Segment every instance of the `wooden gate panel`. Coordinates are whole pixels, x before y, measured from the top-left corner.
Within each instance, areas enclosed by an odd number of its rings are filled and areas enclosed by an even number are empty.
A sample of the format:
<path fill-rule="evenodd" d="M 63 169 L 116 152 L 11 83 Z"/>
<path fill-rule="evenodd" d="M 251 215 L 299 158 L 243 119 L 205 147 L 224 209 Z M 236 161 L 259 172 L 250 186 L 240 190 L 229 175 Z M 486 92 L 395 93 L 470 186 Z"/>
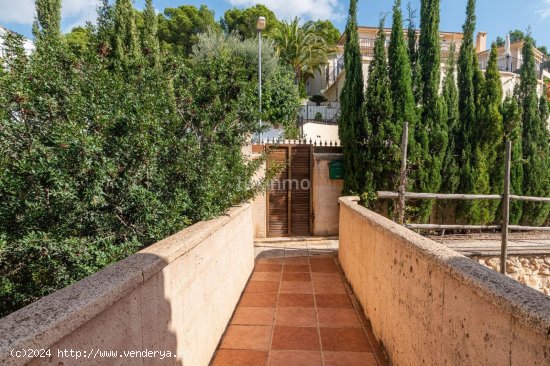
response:
<path fill-rule="evenodd" d="M 292 179 L 290 183 L 291 199 L 290 211 L 291 213 L 291 235 L 310 235 L 310 195 L 311 183 L 310 179 L 311 155 L 311 150 L 309 146 L 292 146 L 291 153 L 291 175 Z"/>
<path fill-rule="evenodd" d="M 283 183 L 288 179 L 289 171 L 288 165 L 289 155 L 289 150 L 285 147 L 278 147 L 270 152 L 267 164 L 269 168 L 275 164 L 283 164 L 284 168 L 275 176 L 270 185 L 268 193 L 267 221 L 268 227 L 268 236 L 272 237 L 285 236 L 289 234 L 289 217 L 288 213 L 289 201 L 289 195 L 286 188 Z"/>

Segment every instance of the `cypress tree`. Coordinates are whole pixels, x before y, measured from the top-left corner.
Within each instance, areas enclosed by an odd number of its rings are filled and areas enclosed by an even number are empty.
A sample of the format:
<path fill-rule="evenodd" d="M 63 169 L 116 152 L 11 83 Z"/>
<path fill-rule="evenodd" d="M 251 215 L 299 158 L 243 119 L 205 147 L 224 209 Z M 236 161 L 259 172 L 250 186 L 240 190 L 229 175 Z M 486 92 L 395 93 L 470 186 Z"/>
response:
<path fill-rule="evenodd" d="M 540 117 L 542 122 L 547 124 L 550 116 L 550 110 L 549 103 L 545 94 L 543 90 L 542 96 L 541 94 L 539 105 L 539 109 Z"/>
<path fill-rule="evenodd" d="M 422 2 L 421 17 L 421 26 L 419 48 L 419 60 L 421 69 L 422 89 L 421 103 L 422 107 L 421 119 L 415 132 L 419 153 L 423 163 L 418 170 L 415 183 L 416 189 L 421 192 L 438 192 L 441 186 L 441 172 L 443 161 L 447 146 L 447 128 L 445 118 L 446 110 L 443 99 L 439 97 L 440 79 L 441 75 L 440 64 L 441 57 L 440 52 L 439 30 L 440 16 L 440 0 L 427 0 Z M 433 201 L 424 201 L 419 204 L 419 220 L 427 221 L 431 212 Z"/>
<path fill-rule="evenodd" d="M 412 86 L 415 103 L 418 104 L 421 98 L 421 90 L 420 65 L 418 61 L 417 39 L 416 32 L 415 21 L 416 15 L 416 11 L 412 7 L 410 1 L 407 5 L 408 15 L 407 24 L 408 22 L 407 39 L 408 51 L 409 53 L 410 67 L 412 71 Z"/>
<path fill-rule="evenodd" d="M 140 54 L 139 39 L 135 22 L 135 14 L 133 6 L 130 0 L 116 0 L 114 8 L 114 33 L 113 48 L 116 59 L 124 63 L 127 63 L 138 58 Z"/>
<path fill-rule="evenodd" d="M 414 40 L 414 44 L 411 45 L 411 29 L 408 30 L 408 44 L 406 43 L 402 23 L 401 0 L 396 0 L 394 5 L 392 30 L 388 52 L 388 66 L 392 100 L 394 109 L 392 117 L 391 137 L 392 144 L 398 150 L 392 153 L 396 154 L 394 164 L 394 185 L 388 188 L 393 190 L 397 188 L 400 168 L 400 151 L 402 128 L 405 121 L 409 123 L 409 127 L 410 131 L 414 131 L 418 122 L 418 117 L 415 100 L 413 92 L 413 86 L 411 70 L 411 64 L 408 53 L 415 52 L 415 33 L 414 26 L 412 31 Z M 418 166 L 416 147 L 414 139 L 409 139 L 409 152 L 408 156 L 413 166 Z"/>
<path fill-rule="evenodd" d="M 521 119 L 522 113 L 521 106 L 519 102 L 519 92 L 517 88 L 513 95 L 507 95 L 501 107 L 501 112 L 503 119 L 505 138 L 512 142 L 511 172 L 510 177 L 510 186 L 511 194 L 518 195 L 522 195 L 523 191 L 523 177 L 524 173 L 523 165 L 522 140 L 522 134 Z M 515 200 L 510 202 L 510 223 L 514 225 L 518 224 L 521 218 L 523 211 L 523 202 Z M 504 166 L 504 156 L 502 156 L 500 166 Z"/>
<path fill-rule="evenodd" d="M 368 135 L 366 141 L 366 156 L 370 167 L 365 173 L 365 192 L 372 194 L 378 190 L 391 190 L 395 188 L 396 179 L 399 174 L 399 164 L 400 126 L 395 124 L 392 114 L 392 99 L 388 74 L 388 67 L 385 48 L 386 38 L 384 27 L 384 19 L 381 19 L 377 36 L 375 43 L 373 59 L 370 65 L 365 100 L 365 124 Z"/>
<path fill-rule="evenodd" d="M 459 185 L 460 178 L 460 174 L 458 162 L 456 158 L 456 138 L 459 128 L 458 90 L 456 83 L 456 47 L 454 43 L 451 46 L 449 57 L 446 67 L 446 71 L 443 86 L 443 97 L 447 110 L 447 126 L 449 133 L 448 144 L 442 171 L 442 183 L 441 192 L 450 193 L 456 193 Z"/>
<path fill-rule="evenodd" d="M 460 177 L 459 192 L 464 193 L 473 193 L 475 186 L 475 174 L 472 160 L 475 152 L 475 148 L 474 135 L 477 131 L 476 124 L 476 89 L 474 83 L 476 77 L 477 65 L 474 43 L 474 35 L 476 23 L 475 8 L 475 0 L 468 0 L 465 22 L 463 26 L 463 42 L 459 53 L 458 66 L 458 77 L 460 125 L 456 138 L 456 146 L 459 163 L 461 170 Z M 467 220 L 470 215 L 471 207 L 471 202 L 464 202 L 459 204 L 459 209 L 458 216 Z M 479 81 L 479 73 L 477 78 Z"/>
<path fill-rule="evenodd" d="M 357 0 L 351 0 L 350 4 L 348 20 L 345 32 L 346 34 L 346 42 L 344 54 L 346 75 L 343 89 L 341 95 L 341 116 L 339 120 L 339 136 L 342 144 L 344 167 L 344 191 L 346 194 L 353 193 L 358 194 L 364 186 L 362 175 L 360 172 L 363 168 L 361 165 L 360 150 L 360 140 L 364 134 L 362 125 L 363 123 L 362 108 L 364 100 L 364 86 L 362 68 L 362 59 L 359 46 L 359 42 L 357 22 Z"/>
<path fill-rule="evenodd" d="M 503 185 L 501 177 L 502 165 L 497 166 L 498 157 L 502 154 L 503 120 L 500 110 L 503 94 L 501 81 L 497 63 L 497 46 L 493 43 L 485 75 L 484 82 L 476 84 L 481 86 L 478 111 L 478 119 L 476 135 L 476 149 L 474 168 L 476 178 L 474 194 L 496 194 L 502 192 Z M 476 223 L 486 224 L 494 221 L 498 203 L 489 201 L 474 201 L 471 220 Z"/>
<path fill-rule="evenodd" d="M 154 65 L 158 64 L 159 58 L 159 42 L 157 34 L 158 26 L 158 22 L 155 10 L 151 0 L 146 0 L 146 4 L 145 8 L 143 12 L 144 22 L 144 26 L 142 34 L 142 48 L 143 54 L 149 58 Z"/>
<path fill-rule="evenodd" d="M 546 197 L 550 195 L 550 156 L 547 125 L 546 121 L 542 121 L 537 94 L 537 79 L 532 37 L 526 37 L 522 50 L 523 62 L 521 69 L 520 94 L 523 108 L 522 121 L 522 134 L 523 154 L 525 162 L 523 185 L 523 193 L 528 196 L 535 196 Z M 525 201 L 522 219 L 522 223 L 529 226 L 540 226 L 546 221 L 550 208 L 550 204 L 544 204 Z"/>
<path fill-rule="evenodd" d="M 39 41 L 44 38 L 49 38 L 51 42 L 53 39 L 59 39 L 61 34 L 60 28 L 61 22 L 61 0 L 36 0 L 36 14 L 35 21 L 33 24 L 33 34 L 38 42 Z"/>

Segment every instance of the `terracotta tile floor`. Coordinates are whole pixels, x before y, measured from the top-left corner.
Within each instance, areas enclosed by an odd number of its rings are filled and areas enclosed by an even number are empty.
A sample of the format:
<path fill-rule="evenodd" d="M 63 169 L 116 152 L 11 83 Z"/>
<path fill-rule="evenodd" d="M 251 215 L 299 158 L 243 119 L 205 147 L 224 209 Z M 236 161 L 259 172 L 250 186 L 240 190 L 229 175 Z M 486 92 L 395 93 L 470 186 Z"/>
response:
<path fill-rule="evenodd" d="M 363 365 L 367 366 L 387 365 L 365 318 L 359 309 L 353 295 L 342 274 L 334 251 L 328 251 L 320 255 L 308 255 L 307 249 L 304 256 L 297 255 L 296 249 L 291 255 L 285 250 L 282 257 L 261 258 L 257 262 L 255 268 L 212 362 L 213 366 L 236 365 L 242 366 L 281 365 L 288 366 L 313 365 L 339 365 L 348 366 Z"/>

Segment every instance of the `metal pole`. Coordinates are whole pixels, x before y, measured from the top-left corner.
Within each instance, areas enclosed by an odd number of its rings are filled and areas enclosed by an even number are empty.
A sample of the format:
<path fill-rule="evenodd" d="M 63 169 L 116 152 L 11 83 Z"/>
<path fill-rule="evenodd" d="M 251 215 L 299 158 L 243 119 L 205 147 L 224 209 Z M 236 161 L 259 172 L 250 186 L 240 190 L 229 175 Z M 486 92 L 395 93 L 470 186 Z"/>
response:
<path fill-rule="evenodd" d="M 505 163 L 504 188 L 504 192 L 502 200 L 503 215 L 502 216 L 502 238 L 501 245 L 500 268 L 500 272 L 506 275 L 507 248 L 508 234 L 509 229 L 510 201 L 510 184 L 511 162 L 511 152 L 512 144 L 510 140 L 506 140 Z"/>
<path fill-rule="evenodd" d="M 399 224 L 404 225 L 405 203 L 405 193 L 407 180 L 407 176 L 406 172 L 407 168 L 407 160 L 408 138 L 408 122 L 404 122 L 402 138 L 401 149 L 401 166 L 400 175 L 399 198 Z"/>
<path fill-rule="evenodd" d="M 262 52 L 262 31 L 260 30 L 257 32 L 259 33 L 258 42 L 258 52 L 259 50 L 258 59 L 258 84 L 259 106 L 259 110 L 260 114 L 259 121 L 259 126 L 261 130 L 262 125 L 262 70 L 262 58 L 261 60 Z M 261 131 L 259 133 L 260 139 L 261 141 Z"/>

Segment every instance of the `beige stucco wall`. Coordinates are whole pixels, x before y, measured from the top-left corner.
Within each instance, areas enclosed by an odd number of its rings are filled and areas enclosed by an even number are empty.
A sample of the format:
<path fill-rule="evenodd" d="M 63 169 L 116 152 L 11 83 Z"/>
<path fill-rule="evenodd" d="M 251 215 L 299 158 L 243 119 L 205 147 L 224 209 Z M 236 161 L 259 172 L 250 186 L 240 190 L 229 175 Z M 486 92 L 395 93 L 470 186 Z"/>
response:
<path fill-rule="evenodd" d="M 339 212 L 338 199 L 341 195 L 343 188 L 343 180 L 331 180 L 329 174 L 329 163 L 333 160 L 337 160 L 342 158 L 342 154 L 314 154 L 313 176 L 312 209 L 314 217 L 312 230 L 314 236 L 330 236 L 338 234 L 339 224 Z"/>
<path fill-rule="evenodd" d="M 208 364 L 225 329 L 253 267 L 254 258 L 251 204 L 231 209 L 224 217 L 194 225 L 145 249 L 140 252 L 77 283 L 54 293 L 0 320 L 0 365 L 22 365 L 29 359 L 9 357 L 10 349 L 50 349 L 53 357 L 49 359 L 34 359 L 30 365 L 195 365 L 199 366 Z M 63 349 L 94 353 L 98 350 L 135 351 L 168 351 L 179 356 L 166 358 L 83 358 L 57 357 L 57 349 Z"/>
<path fill-rule="evenodd" d="M 340 199 L 340 226 L 339 259 L 346 276 L 372 325 L 375 335 L 384 346 L 393 365 L 546 365 L 550 364 L 550 298 L 513 280 L 491 270 L 429 239 L 423 237 L 359 205 L 348 197 Z"/>

